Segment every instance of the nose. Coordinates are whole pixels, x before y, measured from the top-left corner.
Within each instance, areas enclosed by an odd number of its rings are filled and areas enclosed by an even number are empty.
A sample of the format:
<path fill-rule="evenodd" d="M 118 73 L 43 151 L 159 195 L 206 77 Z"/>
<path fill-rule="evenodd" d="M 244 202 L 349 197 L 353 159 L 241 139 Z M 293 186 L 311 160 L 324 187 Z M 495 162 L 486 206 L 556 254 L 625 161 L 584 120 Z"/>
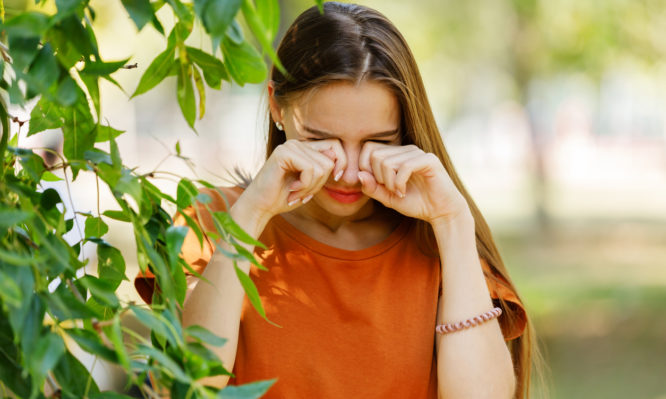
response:
<path fill-rule="evenodd" d="M 358 178 L 359 164 L 360 148 L 344 148 L 345 153 L 347 160 L 347 165 L 341 178 L 340 181 L 349 186 L 357 186 L 361 184 Z"/>

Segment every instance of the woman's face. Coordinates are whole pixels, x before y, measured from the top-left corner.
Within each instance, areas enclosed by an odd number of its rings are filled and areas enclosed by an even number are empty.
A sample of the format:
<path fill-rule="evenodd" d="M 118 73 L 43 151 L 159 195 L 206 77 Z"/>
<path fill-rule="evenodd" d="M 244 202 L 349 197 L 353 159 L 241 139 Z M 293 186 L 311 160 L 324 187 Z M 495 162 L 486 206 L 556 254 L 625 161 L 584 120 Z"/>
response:
<path fill-rule="evenodd" d="M 319 191 L 307 205 L 311 211 L 325 213 L 331 216 L 352 218 L 372 205 L 369 198 L 361 192 L 361 186 L 358 176 L 359 153 L 366 142 L 380 142 L 385 144 L 400 145 L 401 141 L 400 122 L 400 108 L 397 98 L 389 88 L 379 82 L 365 81 L 358 85 L 348 82 L 339 82 L 328 84 L 302 96 L 283 107 L 279 107 L 271 100 L 271 108 L 274 120 L 282 121 L 287 139 L 295 139 L 305 141 L 336 139 L 340 142 L 347 159 L 347 167 L 338 182 L 331 175 L 323 189 Z"/>

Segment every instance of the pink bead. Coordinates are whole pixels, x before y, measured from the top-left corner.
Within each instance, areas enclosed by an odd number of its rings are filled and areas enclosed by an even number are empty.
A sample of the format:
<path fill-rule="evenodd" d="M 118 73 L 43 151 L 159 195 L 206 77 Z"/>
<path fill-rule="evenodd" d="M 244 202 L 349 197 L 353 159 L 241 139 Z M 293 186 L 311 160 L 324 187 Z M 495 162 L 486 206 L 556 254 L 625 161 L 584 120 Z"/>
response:
<path fill-rule="evenodd" d="M 456 323 L 449 323 L 443 324 L 436 326 L 436 332 L 442 334 L 450 333 L 475 326 L 498 317 L 502 314 L 502 308 L 496 307 L 491 310 L 482 314 L 463 321 L 460 321 Z"/>

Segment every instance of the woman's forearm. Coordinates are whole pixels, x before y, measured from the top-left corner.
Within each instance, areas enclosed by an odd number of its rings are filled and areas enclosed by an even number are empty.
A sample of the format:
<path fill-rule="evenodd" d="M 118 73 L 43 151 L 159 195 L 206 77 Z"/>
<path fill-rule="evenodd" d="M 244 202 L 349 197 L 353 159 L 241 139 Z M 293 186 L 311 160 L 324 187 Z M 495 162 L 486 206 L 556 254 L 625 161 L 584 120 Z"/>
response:
<path fill-rule="evenodd" d="M 227 370 L 231 371 L 234 365 L 238 343 L 240 320 L 245 293 L 236 275 L 232 261 L 221 252 L 216 250 L 213 254 L 209 263 L 202 274 L 211 283 L 203 282 L 197 283 L 184 305 L 183 320 L 183 325 L 201 325 L 217 335 L 228 340 L 223 347 L 210 347 L 218 356 Z M 232 218 L 248 233 L 254 237 L 258 237 L 263 230 L 268 220 L 260 217 L 245 205 L 241 197 L 229 211 Z M 202 381 L 207 384 L 219 387 L 226 386 L 229 377 L 224 376 L 218 376 Z M 243 272 L 248 273 L 250 269 L 250 262 L 242 260 L 237 260 L 237 265 Z M 225 242 L 220 244 L 226 249 L 232 251 Z M 253 253 L 253 248 L 248 245 L 247 249 Z"/>
<path fill-rule="evenodd" d="M 439 392 L 441 398 L 512 398 L 515 386 L 515 379 L 510 354 L 506 345 L 497 318 L 475 327 L 452 333 L 436 336 Z M 438 308 L 438 324 L 462 321 L 481 314 L 489 310 L 493 307 L 480 263 L 476 246 L 474 220 L 471 214 L 467 212 L 458 217 L 434 224 L 433 228 L 438 245 L 440 255 L 442 272 L 442 295 Z"/>

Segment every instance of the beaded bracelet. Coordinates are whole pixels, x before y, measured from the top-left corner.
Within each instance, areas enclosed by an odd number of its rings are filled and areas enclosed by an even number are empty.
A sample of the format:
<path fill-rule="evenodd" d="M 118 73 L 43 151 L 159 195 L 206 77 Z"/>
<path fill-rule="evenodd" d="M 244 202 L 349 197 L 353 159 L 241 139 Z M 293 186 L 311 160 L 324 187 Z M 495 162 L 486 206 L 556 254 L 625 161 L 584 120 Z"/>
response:
<path fill-rule="evenodd" d="M 436 332 L 440 334 L 445 334 L 455 332 L 464 329 L 476 326 L 498 317 L 502 314 L 502 310 L 500 307 L 496 307 L 491 310 L 482 314 L 466 320 L 460 322 L 443 324 L 436 326 Z"/>

